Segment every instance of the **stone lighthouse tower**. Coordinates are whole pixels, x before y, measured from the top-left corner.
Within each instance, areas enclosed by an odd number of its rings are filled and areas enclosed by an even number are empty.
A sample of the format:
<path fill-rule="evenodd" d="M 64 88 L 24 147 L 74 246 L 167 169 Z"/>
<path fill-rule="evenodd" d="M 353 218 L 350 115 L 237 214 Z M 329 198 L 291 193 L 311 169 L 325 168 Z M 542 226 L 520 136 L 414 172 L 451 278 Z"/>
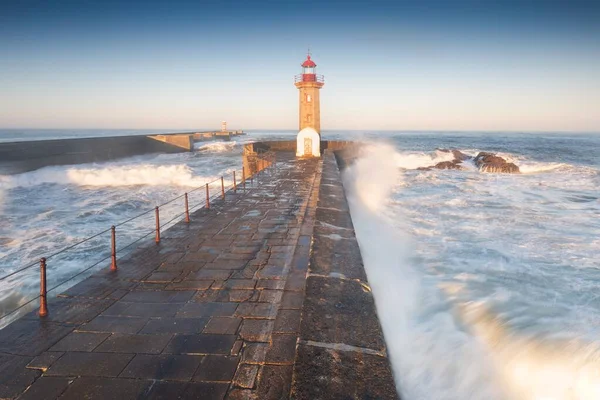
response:
<path fill-rule="evenodd" d="M 301 74 L 295 76 L 295 85 L 299 90 L 299 127 L 300 131 L 297 138 L 297 150 L 296 155 L 299 157 L 320 157 L 320 90 L 324 84 L 324 76 L 316 74 L 316 64 L 308 54 L 306 60 L 301 64 L 302 70 Z"/>

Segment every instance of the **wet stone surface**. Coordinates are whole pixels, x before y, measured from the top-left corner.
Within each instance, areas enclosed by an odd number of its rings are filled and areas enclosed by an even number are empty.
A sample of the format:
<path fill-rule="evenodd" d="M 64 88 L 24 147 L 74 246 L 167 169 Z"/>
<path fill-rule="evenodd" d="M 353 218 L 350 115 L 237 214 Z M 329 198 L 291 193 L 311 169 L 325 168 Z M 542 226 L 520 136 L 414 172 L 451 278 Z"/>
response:
<path fill-rule="evenodd" d="M 293 153 L 277 153 L 277 167 L 261 173 L 245 191 L 228 192 L 225 201 L 218 200 L 192 214 L 190 224 L 179 223 L 163 233 L 161 243 L 139 248 L 119 260 L 119 271 L 103 270 L 64 292 L 49 303 L 49 317 L 42 319 L 32 312 L 0 331 L 0 398 L 41 399 L 287 399 L 397 399 L 384 344 L 354 232 L 337 165 L 331 152 L 319 160 L 296 160 Z"/>
<path fill-rule="evenodd" d="M 289 395 L 310 244 L 306 237 L 298 244 L 303 225 L 310 223 L 309 240 L 317 198 L 314 188 L 321 164 L 320 160 L 295 160 L 293 154 L 279 153 L 277 167 L 261 173 L 245 191 L 228 192 L 225 201 L 213 201 L 210 210 L 202 209 L 192 214 L 190 224 L 180 223 L 162 233 L 162 242 L 137 249 L 119 261 L 117 272 L 103 270 L 69 289 L 49 303 L 49 317 L 41 319 L 33 312 L 0 331 L 0 398 L 71 399 L 201 398 L 206 399 L 243 398 L 280 399 Z"/>

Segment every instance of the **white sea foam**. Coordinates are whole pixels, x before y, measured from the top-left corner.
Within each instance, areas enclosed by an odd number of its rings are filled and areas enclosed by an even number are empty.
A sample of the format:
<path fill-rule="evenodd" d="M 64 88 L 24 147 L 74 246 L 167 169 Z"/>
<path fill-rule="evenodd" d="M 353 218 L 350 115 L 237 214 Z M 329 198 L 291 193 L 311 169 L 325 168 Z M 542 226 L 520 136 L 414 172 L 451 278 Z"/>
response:
<path fill-rule="evenodd" d="M 408 400 L 425 399 L 579 400 L 600 398 L 600 343 L 582 333 L 590 329 L 594 332 L 596 295 L 580 304 L 571 284 L 579 290 L 594 290 L 597 277 L 563 266 L 546 269 L 547 261 L 537 264 L 537 260 L 568 259 L 570 253 L 593 251 L 595 240 L 569 236 L 571 229 L 560 223 L 563 218 L 571 219 L 573 228 L 588 224 L 591 231 L 599 227 L 581 210 L 591 209 L 593 202 L 575 202 L 566 216 L 555 214 L 550 221 L 542 210 L 557 202 L 548 200 L 560 186 L 571 190 L 571 181 L 560 174 L 542 184 L 534 177 L 478 174 L 466 181 L 459 174 L 444 180 L 420 180 L 413 174 L 405 175 L 395 167 L 401 154 L 386 145 L 372 147 L 344 175 L 355 228 L 387 344 L 397 384 L 403 398 Z M 590 174 L 578 169 L 577 192 L 592 190 L 597 173 Z M 576 262 L 579 267 L 594 262 L 579 255 Z M 563 227 L 556 241 L 547 229 L 559 229 Z M 452 179 L 462 183 L 448 192 L 447 188 Z M 565 309 L 574 314 L 567 329 Z M 514 236 L 502 236 L 508 226 Z M 503 312 L 494 313 L 492 305 Z M 557 220 L 557 228 L 548 223 Z M 557 330 L 563 338 L 554 337 Z"/>
<path fill-rule="evenodd" d="M 362 158 L 344 174 L 349 193 L 348 197 L 356 230 L 368 277 L 376 302 L 394 372 L 395 380 L 403 398 L 410 399 L 501 399 L 502 388 L 493 386 L 493 370 L 480 344 L 461 330 L 452 317 L 451 311 L 443 307 L 444 302 L 439 292 L 424 281 L 421 273 L 413 266 L 411 249 L 413 245 L 410 237 L 395 228 L 384 216 L 388 199 L 392 188 L 400 177 L 396 167 L 397 154 L 391 146 L 371 146 Z"/>
<path fill-rule="evenodd" d="M 233 150 L 236 146 L 238 142 L 232 141 L 217 141 L 208 143 L 198 142 L 194 144 L 194 149 L 198 151 L 204 152 L 217 153 L 229 152 Z"/>
<path fill-rule="evenodd" d="M 447 161 L 451 161 L 455 158 L 452 153 L 437 151 L 431 153 L 415 152 L 408 152 L 400 153 L 394 152 L 391 156 L 394 161 L 396 167 L 406 169 L 414 169 L 432 166 L 440 162 Z"/>
<path fill-rule="evenodd" d="M 527 161 L 523 162 L 518 162 L 518 165 L 521 172 L 527 174 L 536 173 L 549 172 L 558 170 L 567 171 L 573 168 L 569 165 L 564 163 L 552 163 L 536 162 Z"/>
<path fill-rule="evenodd" d="M 409 170 L 421 168 L 431 167 L 441 162 L 454 160 L 454 155 L 449 152 L 444 152 L 438 150 L 431 152 L 412 152 L 408 151 L 396 152 L 392 155 L 396 167 Z M 497 155 L 503 158 L 508 162 L 515 163 L 520 169 L 521 173 L 530 174 L 548 172 L 566 172 L 572 170 L 572 166 L 566 163 L 546 162 L 539 162 L 525 159 L 522 157 L 518 157 L 508 153 L 498 152 Z M 461 168 L 465 170 L 474 171 L 479 170 L 470 159 L 461 163 Z M 460 151 L 471 157 L 475 157 L 480 151 L 471 149 L 469 150 Z"/>
<path fill-rule="evenodd" d="M 121 165 L 94 167 L 47 167 L 36 171 L 10 176 L 0 182 L 0 188 L 30 187 L 42 184 L 72 184 L 82 186 L 103 187 L 132 186 L 136 185 L 163 186 L 167 185 L 187 187 L 198 187 L 215 178 L 214 176 L 195 176 L 191 168 L 186 165 L 169 165 L 135 164 L 133 165 Z"/>

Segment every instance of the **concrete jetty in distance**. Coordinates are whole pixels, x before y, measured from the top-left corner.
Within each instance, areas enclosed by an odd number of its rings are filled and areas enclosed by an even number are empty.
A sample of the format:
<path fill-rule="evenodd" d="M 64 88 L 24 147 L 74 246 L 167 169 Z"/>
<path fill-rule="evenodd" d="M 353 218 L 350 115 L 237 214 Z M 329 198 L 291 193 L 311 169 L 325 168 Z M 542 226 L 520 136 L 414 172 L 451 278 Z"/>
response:
<path fill-rule="evenodd" d="M 245 135 L 245 131 L 239 130 L 235 131 L 224 130 L 220 131 L 173 133 L 147 135 L 102 137 L 25 141 L 0 143 L 0 174 L 10 174 L 21 173 L 52 165 L 68 165 L 115 160 L 120 158 L 155 153 L 176 153 L 193 151 L 195 142 L 200 142 L 214 140 L 223 140 L 228 141 L 238 136 Z"/>
<path fill-rule="evenodd" d="M 322 142 L 323 156 L 305 159 L 294 157 L 296 142 L 264 142 L 245 145 L 245 162 L 249 177 L 264 151 L 276 152 L 277 162 L 253 178 L 253 183 L 227 192 L 224 199 L 191 214 L 189 223 L 183 221 L 162 233 L 160 243 L 143 245 L 120 262 L 116 272 L 107 267 L 50 300 L 46 318 L 32 311 L 0 331 L 0 398 L 39 399 L 174 398 L 187 399 L 397 399 L 397 395 L 382 333 L 362 261 L 338 167 L 346 162 L 346 142 Z"/>

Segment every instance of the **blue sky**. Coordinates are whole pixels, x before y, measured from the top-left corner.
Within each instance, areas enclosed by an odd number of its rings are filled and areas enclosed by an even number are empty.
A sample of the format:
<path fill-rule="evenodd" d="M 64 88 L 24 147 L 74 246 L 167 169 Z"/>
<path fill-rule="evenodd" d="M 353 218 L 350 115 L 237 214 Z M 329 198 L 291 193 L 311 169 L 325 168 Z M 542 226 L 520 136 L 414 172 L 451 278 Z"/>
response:
<path fill-rule="evenodd" d="M 223 119 L 233 128 L 256 129 L 294 129 L 297 125 L 298 97 L 292 81 L 309 47 L 327 83 L 322 90 L 322 129 L 600 131 L 600 2 L 572 1 L 367 1 L 215 1 L 209 2 L 23 1 L 0 4 L 0 128 L 143 128 L 188 129 L 217 128 Z"/>

